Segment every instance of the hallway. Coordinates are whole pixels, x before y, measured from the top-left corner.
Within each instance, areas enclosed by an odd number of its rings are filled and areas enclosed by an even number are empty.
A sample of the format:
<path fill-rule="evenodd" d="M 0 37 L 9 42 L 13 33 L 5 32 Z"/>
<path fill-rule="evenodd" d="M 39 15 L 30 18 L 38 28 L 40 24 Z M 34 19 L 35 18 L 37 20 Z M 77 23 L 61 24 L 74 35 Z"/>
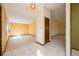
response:
<path fill-rule="evenodd" d="M 59 36 L 55 38 L 51 38 L 53 39 L 48 43 L 46 45 L 42 46 L 37 43 L 36 44 L 34 40 L 36 39 L 34 37 L 30 36 L 26 35 L 28 36 L 21 36 L 21 38 L 19 37 L 15 39 L 13 39 L 10 41 L 9 41 L 7 49 L 5 53 L 4 52 L 4 56 L 64 56 L 65 54 L 65 44 L 64 46 L 65 42 L 64 44 L 65 40 L 64 42 L 65 37 Z"/>

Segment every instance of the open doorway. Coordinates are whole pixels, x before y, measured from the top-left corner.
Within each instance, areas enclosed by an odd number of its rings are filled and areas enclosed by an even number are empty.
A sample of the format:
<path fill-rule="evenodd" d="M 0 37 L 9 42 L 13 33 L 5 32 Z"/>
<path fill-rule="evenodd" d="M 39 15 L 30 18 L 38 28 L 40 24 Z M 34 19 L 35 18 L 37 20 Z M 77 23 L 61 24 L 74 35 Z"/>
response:
<path fill-rule="evenodd" d="M 71 25 L 70 23 L 71 29 L 71 33 L 70 31 L 71 37 L 70 35 L 71 40 L 70 38 L 71 45 L 70 43 L 71 49 L 71 56 L 79 56 L 79 3 L 71 3 L 70 5 L 70 9 L 71 13 L 70 14 L 71 18 L 70 16 L 71 23 L 70 21 Z"/>

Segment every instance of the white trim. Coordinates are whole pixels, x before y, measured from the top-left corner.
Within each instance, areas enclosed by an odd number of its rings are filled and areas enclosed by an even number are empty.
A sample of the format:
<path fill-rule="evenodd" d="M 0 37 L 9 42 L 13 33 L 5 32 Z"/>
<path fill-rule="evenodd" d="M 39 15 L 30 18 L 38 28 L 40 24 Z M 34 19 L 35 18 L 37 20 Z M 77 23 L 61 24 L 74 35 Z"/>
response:
<path fill-rule="evenodd" d="M 66 5 L 66 56 L 70 56 L 70 4 L 68 2 Z"/>

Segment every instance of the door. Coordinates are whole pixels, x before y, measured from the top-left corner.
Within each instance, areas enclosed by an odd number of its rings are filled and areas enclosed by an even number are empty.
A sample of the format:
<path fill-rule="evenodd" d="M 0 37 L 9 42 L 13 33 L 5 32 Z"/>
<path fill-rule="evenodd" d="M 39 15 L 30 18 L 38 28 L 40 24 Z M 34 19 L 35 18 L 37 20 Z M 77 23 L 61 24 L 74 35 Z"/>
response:
<path fill-rule="evenodd" d="M 48 43 L 49 41 L 49 20 L 46 16 L 45 18 L 45 43 Z"/>
<path fill-rule="evenodd" d="M 0 5 L 0 57 L 2 54 L 2 48 L 1 50 L 2 45 L 1 42 L 2 44 L 1 37 L 1 18 L 2 20 L 1 15 L 2 15 L 1 4 Z"/>
<path fill-rule="evenodd" d="M 75 3 L 72 3 L 71 6 L 71 48 L 78 49 L 79 51 L 79 4 Z"/>

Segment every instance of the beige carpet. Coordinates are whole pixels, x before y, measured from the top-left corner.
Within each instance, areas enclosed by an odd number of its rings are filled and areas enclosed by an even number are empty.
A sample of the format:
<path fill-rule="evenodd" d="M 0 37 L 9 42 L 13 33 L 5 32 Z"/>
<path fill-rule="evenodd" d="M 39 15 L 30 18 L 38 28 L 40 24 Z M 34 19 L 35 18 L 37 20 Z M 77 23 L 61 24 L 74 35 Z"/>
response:
<path fill-rule="evenodd" d="M 52 38 L 52 40 L 48 43 L 43 46 L 42 46 L 35 42 L 35 38 L 31 36 L 22 36 L 20 37 L 15 37 L 14 39 L 14 37 L 10 39 L 10 40 L 8 44 L 6 52 L 5 51 L 4 56 L 65 56 L 65 36 L 59 36 Z"/>

